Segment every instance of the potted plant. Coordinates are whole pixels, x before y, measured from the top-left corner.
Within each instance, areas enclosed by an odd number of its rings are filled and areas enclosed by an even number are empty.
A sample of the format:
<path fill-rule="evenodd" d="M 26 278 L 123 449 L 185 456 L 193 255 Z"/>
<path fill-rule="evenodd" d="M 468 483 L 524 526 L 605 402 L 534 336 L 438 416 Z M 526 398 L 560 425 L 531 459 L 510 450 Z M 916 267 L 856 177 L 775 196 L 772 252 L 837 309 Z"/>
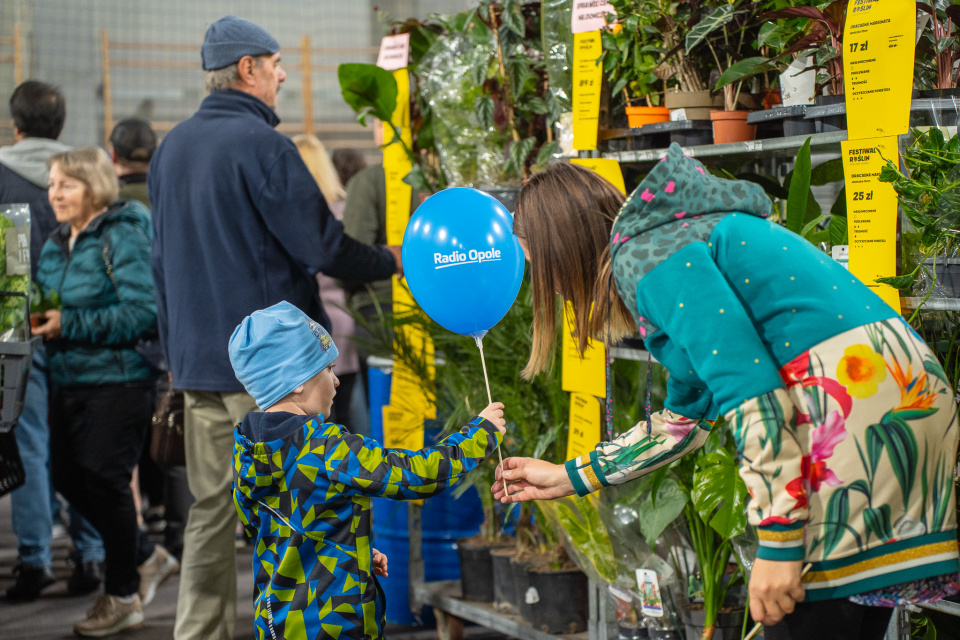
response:
<path fill-rule="evenodd" d="M 607 15 L 608 28 L 601 32 L 603 50 L 602 63 L 607 80 L 612 85 L 611 94 L 614 99 L 622 99 L 622 106 L 628 118 L 628 125 L 632 128 L 652 123 L 669 121 L 669 109 L 660 105 L 661 98 L 656 86 L 660 79 L 655 72 L 657 68 L 663 45 L 663 37 L 653 24 L 653 15 L 645 12 L 644 5 L 650 4 L 648 0 L 613 0 L 611 4 L 617 13 Z"/>
<path fill-rule="evenodd" d="M 960 21 L 960 7 L 944 0 L 930 0 L 930 2 L 918 2 L 917 7 L 922 14 L 926 14 L 929 21 L 929 28 L 924 28 L 917 42 L 915 60 L 914 87 L 919 90 L 919 98 L 931 98 L 950 97 L 960 95 L 957 86 L 960 74 L 957 64 L 960 60 L 960 48 L 957 44 L 958 30 L 957 26 Z"/>
<path fill-rule="evenodd" d="M 816 73 L 814 107 L 808 108 L 806 117 L 816 121 L 816 132 L 842 130 L 846 128 L 846 121 L 844 100 L 843 53 L 842 40 L 848 0 L 834 0 L 821 8 L 817 6 L 797 6 L 784 8 L 764 14 L 764 19 L 790 18 L 801 18 L 806 20 L 805 26 L 782 42 L 783 49 L 780 58 L 795 57 L 800 58 L 809 57 L 811 64 L 803 71 Z M 829 89 L 829 95 L 824 94 Z"/>
<path fill-rule="evenodd" d="M 35 283 L 31 283 L 30 287 L 30 322 L 31 328 L 36 328 L 46 321 L 45 312 L 49 310 L 58 310 L 62 308 L 61 300 L 59 295 L 56 291 L 51 289 L 45 292 Z"/>
<path fill-rule="evenodd" d="M 747 57 L 751 44 L 756 38 L 761 22 L 758 3 L 741 0 L 699 3 L 705 14 L 691 28 L 685 39 L 684 46 L 688 56 L 697 50 L 707 52 L 722 74 L 757 61 L 757 57 Z M 737 110 L 746 77 L 718 82 L 714 89 L 723 89 L 723 110 L 712 110 L 710 116 L 714 124 L 714 143 L 736 142 L 753 139 L 756 134 L 756 127 L 746 123 L 748 112 Z"/>

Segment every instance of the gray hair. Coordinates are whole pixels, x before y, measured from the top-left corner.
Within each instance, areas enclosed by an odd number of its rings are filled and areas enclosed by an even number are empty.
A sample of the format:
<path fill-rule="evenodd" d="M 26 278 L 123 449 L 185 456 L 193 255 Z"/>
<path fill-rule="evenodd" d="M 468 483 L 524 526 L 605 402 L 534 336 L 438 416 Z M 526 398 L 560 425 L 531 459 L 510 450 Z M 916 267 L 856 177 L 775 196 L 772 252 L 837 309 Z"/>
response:
<path fill-rule="evenodd" d="M 208 91 L 219 90 L 224 90 L 235 88 L 240 83 L 239 61 L 231 65 L 218 69 L 205 71 L 205 86 Z M 255 64 L 255 68 L 262 66 L 264 59 L 270 55 L 265 56 L 253 56 Z"/>

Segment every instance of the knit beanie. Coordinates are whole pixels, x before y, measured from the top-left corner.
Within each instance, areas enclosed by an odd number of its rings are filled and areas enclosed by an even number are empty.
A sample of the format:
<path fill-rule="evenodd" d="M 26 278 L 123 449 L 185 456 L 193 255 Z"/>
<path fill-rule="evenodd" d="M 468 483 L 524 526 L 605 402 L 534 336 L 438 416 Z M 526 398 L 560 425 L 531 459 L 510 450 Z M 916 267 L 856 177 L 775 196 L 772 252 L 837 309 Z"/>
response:
<path fill-rule="evenodd" d="M 228 15 L 216 21 L 207 29 L 201 49 L 202 69 L 213 70 L 224 68 L 237 62 L 244 56 L 272 55 L 280 51 L 280 45 L 266 30 L 255 24 L 232 15 Z"/>
<path fill-rule="evenodd" d="M 267 409 L 308 381 L 332 363 L 338 357 L 338 349 L 325 329 L 289 302 L 284 301 L 263 310 L 256 311 L 242 321 L 231 336 L 228 347 L 229 357 L 237 377 L 262 411 Z"/>

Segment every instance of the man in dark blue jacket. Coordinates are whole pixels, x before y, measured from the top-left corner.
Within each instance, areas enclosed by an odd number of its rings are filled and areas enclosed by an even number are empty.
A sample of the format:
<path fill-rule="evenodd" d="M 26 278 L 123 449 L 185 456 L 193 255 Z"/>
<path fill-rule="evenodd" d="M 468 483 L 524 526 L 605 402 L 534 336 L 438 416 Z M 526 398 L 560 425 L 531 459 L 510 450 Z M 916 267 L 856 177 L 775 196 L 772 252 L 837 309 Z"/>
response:
<path fill-rule="evenodd" d="M 159 327 L 175 387 L 185 390 L 185 434 L 188 482 L 195 498 L 186 527 L 175 639 L 233 638 L 236 598 L 234 543 L 236 515 L 231 499 L 233 427 L 256 406 L 235 376 L 226 351 L 231 333 L 247 314 L 286 300 L 329 329 L 329 321 L 318 296 L 314 274 L 321 271 L 336 278 L 373 281 L 389 277 L 400 269 L 399 247 L 368 247 L 345 235 L 291 141 L 274 129 L 280 121 L 274 111 L 280 85 L 287 77 L 280 65 L 279 44 L 263 28 L 230 15 L 210 25 L 200 52 L 210 93 L 195 114 L 168 133 L 152 159 L 148 182 L 154 229 L 152 261 L 157 294 Z"/>

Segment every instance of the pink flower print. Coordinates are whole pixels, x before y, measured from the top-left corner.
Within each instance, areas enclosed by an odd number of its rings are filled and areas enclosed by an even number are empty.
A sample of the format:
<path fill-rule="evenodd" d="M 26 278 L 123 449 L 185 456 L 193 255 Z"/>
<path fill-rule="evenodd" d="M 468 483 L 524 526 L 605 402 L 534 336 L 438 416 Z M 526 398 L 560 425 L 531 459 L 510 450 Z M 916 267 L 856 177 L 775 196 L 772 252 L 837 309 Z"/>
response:
<path fill-rule="evenodd" d="M 705 172 L 703 168 L 699 166 L 696 167 L 696 169 L 702 174 L 700 175 L 705 175 Z"/>
<path fill-rule="evenodd" d="M 655 197 L 655 195 L 650 192 L 649 189 L 645 189 L 643 193 L 641 194 L 641 198 L 644 202 L 648 202 L 652 201 Z"/>
<path fill-rule="evenodd" d="M 702 218 L 702 215 L 696 215 L 698 216 L 694 216 L 692 219 L 696 220 Z"/>
<path fill-rule="evenodd" d="M 796 521 L 787 517 L 779 516 L 769 516 L 760 522 L 758 526 L 767 526 L 776 524 L 783 525 L 793 525 Z"/>
<path fill-rule="evenodd" d="M 622 243 L 623 243 L 629 240 L 631 238 L 628 236 L 623 236 L 620 241 Z"/>
<path fill-rule="evenodd" d="M 641 325 L 639 327 L 639 332 L 641 336 L 641 337 L 645 337 L 647 332 L 645 328 Z"/>
<path fill-rule="evenodd" d="M 681 228 L 684 228 L 689 226 L 689 223 L 686 223 L 686 222 L 681 225 Z"/>
<path fill-rule="evenodd" d="M 674 215 L 676 219 L 681 219 L 686 216 L 687 211 L 682 211 L 680 212 L 674 214 Z"/>
<path fill-rule="evenodd" d="M 620 236 L 619 232 L 617 232 L 614 237 L 612 241 L 612 244 L 615 244 L 619 242 L 619 238 Z"/>
<path fill-rule="evenodd" d="M 667 193 L 673 193 L 675 188 L 675 182 L 673 181 L 669 181 L 664 190 Z"/>
<path fill-rule="evenodd" d="M 679 442 L 691 432 L 696 426 L 696 421 L 688 420 L 681 421 L 667 421 L 665 428 L 667 432 L 676 440 Z"/>
<path fill-rule="evenodd" d="M 834 410 L 827 417 L 824 423 L 813 430 L 811 437 L 811 457 L 814 462 L 823 461 L 833 456 L 834 448 L 846 438 L 845 419 L 840 411 Z M 833 472 L 829 471 L 830 477 L 837 479 Z M 837 485 L 828 482 L 832 487 Z"/>

